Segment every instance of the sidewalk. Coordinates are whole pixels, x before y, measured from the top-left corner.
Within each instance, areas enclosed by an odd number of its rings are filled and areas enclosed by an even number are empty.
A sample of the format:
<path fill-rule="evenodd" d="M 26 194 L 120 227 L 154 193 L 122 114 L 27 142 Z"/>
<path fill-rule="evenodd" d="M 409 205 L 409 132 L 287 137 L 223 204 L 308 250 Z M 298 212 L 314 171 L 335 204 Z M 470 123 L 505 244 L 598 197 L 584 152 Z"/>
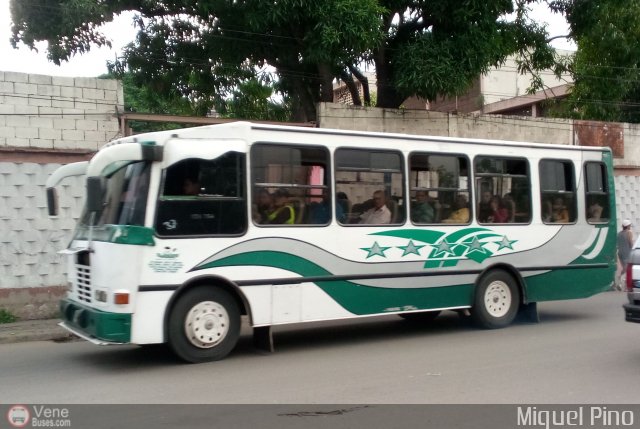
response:
<path fill-rule="evenodd" d="M 5 344 L 30 341 L 66 341 L 74 338 L 73 335 L 58 325 L 60 319 L 46 319 L 42 320 L 30 320 L 4 324 L 0 324 L 0 344 Z"/>

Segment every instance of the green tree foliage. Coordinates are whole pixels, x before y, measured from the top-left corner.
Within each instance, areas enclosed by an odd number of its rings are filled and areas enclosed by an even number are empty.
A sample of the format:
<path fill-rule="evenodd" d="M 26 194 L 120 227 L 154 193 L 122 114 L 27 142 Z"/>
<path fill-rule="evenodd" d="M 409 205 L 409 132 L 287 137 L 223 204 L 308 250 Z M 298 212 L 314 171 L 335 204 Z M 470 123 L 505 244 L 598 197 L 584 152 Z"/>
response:
<path fill-rule="evenodd" d="M 125 112 L 138 112 L 173 115 L 194 116 L 198 116 L 200 112 L 197 111 L 195 107 L 188 99 L 173 91 L 161 92 L 154 91 L 150 86 L 138 84 L 134 75 L 128 71 L 119 75 L 111 73 L 100 76 L 100 78 L 109 79 L 120 79 L 123 85 L 124 105 Z M 137 133 L 174 129 L 184 126 L 185 124 L 157 122 L 135 121 L 130 121 L 128 125 Z"/>
<path fill-rule="evenodd" d="M 640 42 L 640 0 L 628 0 L 568 1 L 553 1 L 554 7 L 566 14 L 574 38 L 578 47 L 574 62 L 569 66 L 575 81 L 566 112 L 579 118 L 596 120 L 640 123 Z"/>
<path fill-rule="evenodd" d="M 274 91 L 272 87 L 264 84 L 256 79 L 253 79 L 239 84 L 237 89 L 233 91 L 232 96 L 226 99 L 216 107 L 219 114 L 224 117 L 233 118 L 241 118 L 251 120 L 263 120 L 284 122 L 289 120 L 291 113 L 290 107 L 286 101 L 273 101 Z"/>
<path fill-rule="evenodd" d="M 123 58 L 111 65 L 111 70 L 121 75 L 128 70 L 133 74 L 137 85 L 146 86 L 151 92 L 186 98 L 197 113 L 201 114 L 218 105 L 235 112 L 257 92 L 240 97 L 238 90 L 254 91 L 265 70 L 275 69 L 279 91 L 284 94 L 295 121 L 315 120 L 315 103 L 333 100 L 333 82 L 339 77 L 348 84 L 356 104 L 361 104 L 352 75 L 363 84 L 367 103 L 367 82 L 357 68 L 362 63 L 375 64 L 377 84 L 377 106 L 398 107 L 411 94 L 433 99 L 437 94 L 452 95 L 465 91 L 477 75 L 502 62 L 512 53 L 526 54 L 534 68 L 550 60 L 551 52 L 546 43 L 546 30 L 527 19 L 526 6 L 539 0 L 420 0 L 327 0 L 317 1 L 291 0 L 166 0 L 159 2 L 144 0 L 116 0 L 105 2 L 90 0 L 11 0 L 14 44 L 23 42 L 32 47 L 37 40 L 49 41 L 48 57 L 57 64 L 74 54 L 85 52 L 94 44 L 105 45 L 109 41 L 99 32 L 99 25 L 112 20 L 115 15 L 126 10 L 137 11 L 138 37 L 124 50 Z M 503 16 L 515 12 L 516 20 L 507 21 Z M 230 96 L 233 106 L 224 106 Z"/>
<path fill-rule="evenodd" d="M 378 83 L 378 105 L 382 107 L 397 107 L 407 96 L 416 95 L 432 100 L 438 95 L 457 95 L 467 90 L 474 78 L 505 61 L 508 55 L 517 53 L 528 59 L 527 64 L 533 68 L 544 67 L 552 61 L 553 53 L 546 41 L 546 30 L 528 19 L 528 5 L 536 2 L 523 0 L 514 3 L 510 0 L 470 0 L 464 1 L 448 0 L 416 1 L 384 0 L 386 12 L 382 19 L 386 42 L 373 51 L 372 56 L 376 67 Z M 503 18 L 507 14 L 515 14 L 515 19 L 509 22 Z"/>

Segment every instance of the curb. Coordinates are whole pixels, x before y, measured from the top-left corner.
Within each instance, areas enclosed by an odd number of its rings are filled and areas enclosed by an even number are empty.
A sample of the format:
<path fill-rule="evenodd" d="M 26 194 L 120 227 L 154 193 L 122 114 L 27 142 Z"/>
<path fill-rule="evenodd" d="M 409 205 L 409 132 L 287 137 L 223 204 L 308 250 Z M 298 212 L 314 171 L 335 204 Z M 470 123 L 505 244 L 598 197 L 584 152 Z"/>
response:
<path fill-rule="evenodd" d="M 0 324 L 0 344 L 7 344 L 34 341 L 67 341 L 75 337 L 63 328 L 58 325 L 60 319 L 45 319 L 43 320 L 33 320 L 21 321 L 13 323 L 4 324 Z"/>

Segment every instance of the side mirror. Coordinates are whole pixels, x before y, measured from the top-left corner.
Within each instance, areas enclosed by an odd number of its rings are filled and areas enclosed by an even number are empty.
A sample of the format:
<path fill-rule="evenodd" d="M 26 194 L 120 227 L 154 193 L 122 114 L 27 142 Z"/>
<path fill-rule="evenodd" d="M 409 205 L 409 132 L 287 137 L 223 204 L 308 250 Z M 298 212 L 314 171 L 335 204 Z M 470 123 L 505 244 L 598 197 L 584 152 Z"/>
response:
<path fill-rule="evenodd" d="M 87 178 L 87 195 L 86 206 L 89 213 L 93 212 L 97 212 L 101 211 L 104 205 L 105 185 L 102 177 L 91 176 Z"/>
<path fill-rule="evenodd" d="M 52 187 L 46 189 L 47 197 L 48 216 L 56 216 L 59 214 L 58 203 L 58 198 L 56 188 Z"/>

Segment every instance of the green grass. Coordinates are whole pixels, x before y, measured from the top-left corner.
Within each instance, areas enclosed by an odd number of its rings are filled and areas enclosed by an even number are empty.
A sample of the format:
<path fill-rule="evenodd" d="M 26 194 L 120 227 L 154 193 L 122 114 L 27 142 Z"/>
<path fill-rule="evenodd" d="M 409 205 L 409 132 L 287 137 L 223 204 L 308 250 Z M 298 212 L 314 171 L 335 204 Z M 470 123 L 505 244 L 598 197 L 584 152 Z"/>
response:
<path fill-rule="evenodd" d="M 4 309 L 0 308 L 0 324 L 12 323 L 17 321 L 18 319 L 17 317 L 8 311 Z"/>

